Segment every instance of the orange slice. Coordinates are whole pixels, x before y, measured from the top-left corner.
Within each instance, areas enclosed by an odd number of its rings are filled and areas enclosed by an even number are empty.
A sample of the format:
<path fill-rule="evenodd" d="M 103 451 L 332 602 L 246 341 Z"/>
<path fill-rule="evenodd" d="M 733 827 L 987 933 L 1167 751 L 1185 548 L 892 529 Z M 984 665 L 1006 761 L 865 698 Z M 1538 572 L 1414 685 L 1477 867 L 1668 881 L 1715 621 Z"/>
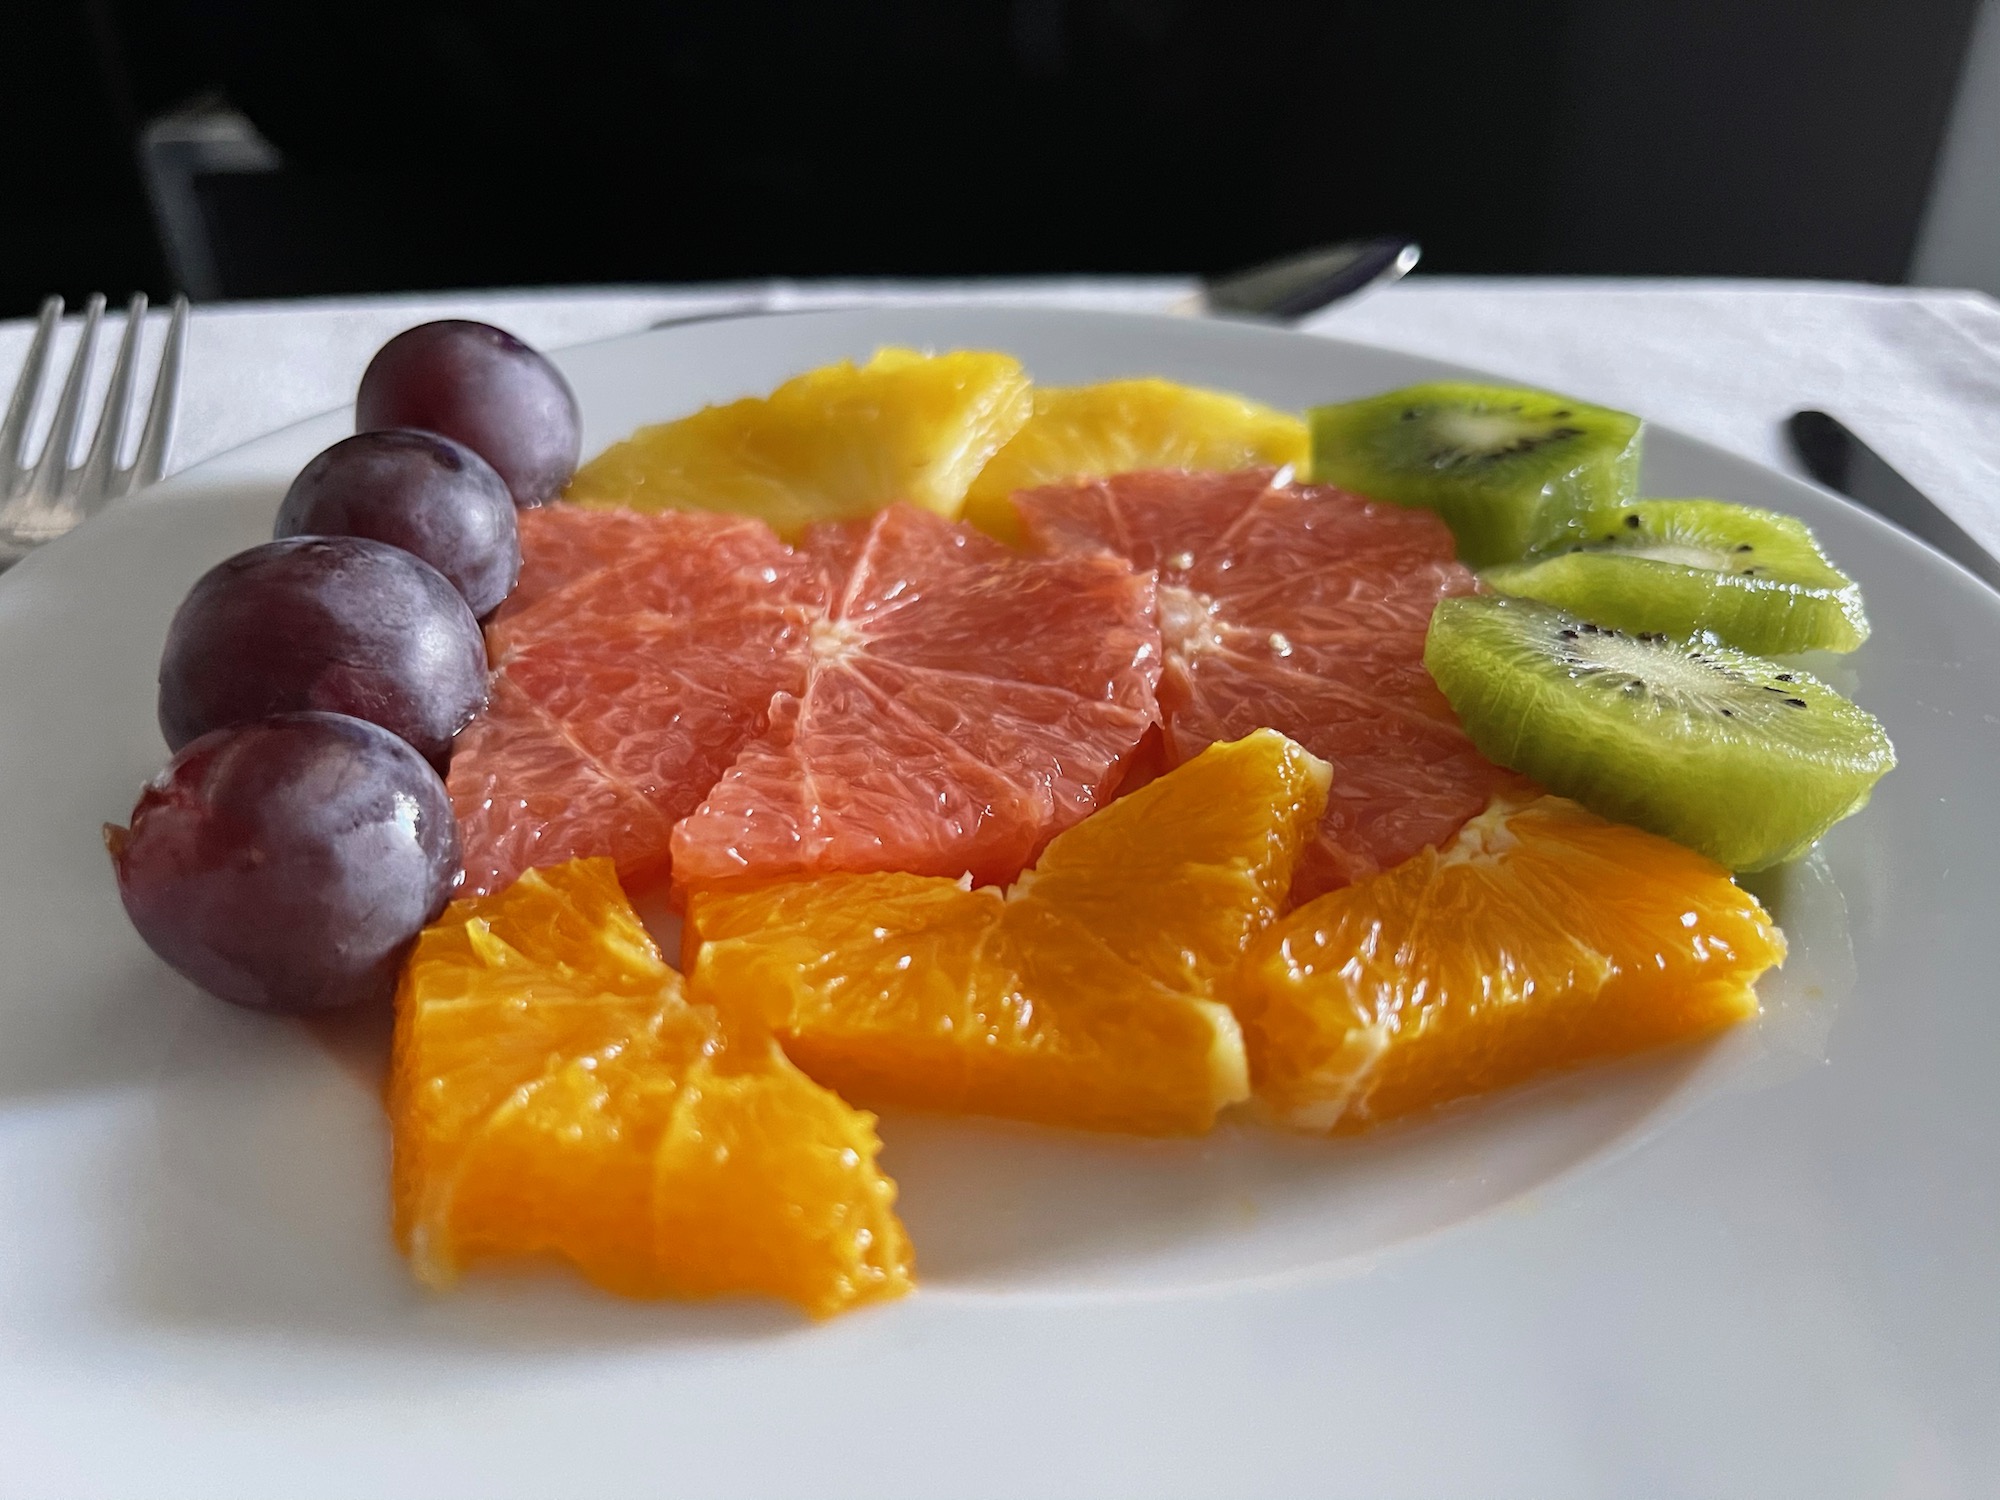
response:
<path fill-rule="evenodd" d="M 1442 849 L 1425 850 L 1397 867 L 1308 903 L 1261 936 L 1239 972 L 1233 997 L 1246 1031 L 1259 1100 L 1281 1121 L 1305 1129 L 1350 1132 L 1457 1098 L 1509 1086 L 1544 1073 L 1711 1033 L 1757 1014 L 1754 980 L 1785 957 L 1784 938 L 1758 903 L 1714 863 L 1667 840 L 1599 818 L 1564 798 L 1498 799 Z"/>
<path fill-rule="evenodd" d="M 800 374 L 766 396 L 703 409 L 677 421 L 644 427 L 578 469 L 564 498 L 585 505 L 728 511 L 761 519 L 790 539 L 813 522 L 860 518 L 899 500 L 956 520 L 970 482 L 1031 415 L 1029 380 L 1016 360 L 994 352 L 960 351 L 934 356 L 901 349 L 882 349 L 865 366 L 842 362 Z"/>
<path fill-rule="evenodd" d="M 836 875 L 742 891 L 697 891 L 688 901 L 687 938 L 693 996 L 764 1006 L 791 1057 L 813 1077 L 851 1098 L 1148 1134 L 1198 1133 L 1249 1090 L 1241 1033 L 1217 986 L 1281 905 L 1300 851 L 1326 800 L 1327 767 L 1278 734 L 1263 731 L 1216 747 L 1054 838 L 1035 867 L 1008 890 L 905 874 Z"/>
<path fill-rule="evenodd" d="M 1022 530 L 1010 499 L 1015 492 L 1072 479 L 1093 478 L 1144 470 L 1215 471 L 1305 464 L 1309 453 L 1309 436 L 1302 419 L 1228 393 L 1185 386 L 1155 377 L 1106 382 L 1082 387 L 1040 387 L 1033 392 L 1033 415 L 974 478 L 965 500 L 965 519 L 1004 541 L 1019 542 Z"/>
<path fill-rule="evenodd" d="M 909 1242 L 893 1210 L 894 1186 L 877 1168 L 874 1122 L 795 1070 L 761 1026 L 691 1004 L 619 889 L 611 861 L 593 858 L 528 873 L 501 894 L 456 902 L 420 938 L 399 990 L 390 1089 L 395 1234 L 423 1282 L 447 1287 L 467 1265 L 486 1259 L 563 1258 L 605 1289 L 641 1297 L 751 1291 L 787 1298 L 822 1317 L 867 1300 L 898 1296 L 911 1286 Z"/>

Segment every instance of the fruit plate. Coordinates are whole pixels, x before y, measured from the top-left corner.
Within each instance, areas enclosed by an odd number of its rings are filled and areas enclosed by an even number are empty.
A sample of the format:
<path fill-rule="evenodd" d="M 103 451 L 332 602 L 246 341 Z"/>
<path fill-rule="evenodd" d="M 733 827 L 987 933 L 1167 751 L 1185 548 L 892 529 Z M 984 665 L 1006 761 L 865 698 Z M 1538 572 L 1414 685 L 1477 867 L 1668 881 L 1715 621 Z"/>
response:
<path fill-rule="evenodd" d="M 1583 1074 L 1364 1139 L 1331 1143 L 1228 1125 L 1198 1142 L 1139 1141 L 892 1114 L 882 1128 L 924 1281 L 916 1297 L 817 1326 L 774 1304 L 622 1304 L 558 1275 L 479 1276 L 444 1298 L 418 1288 L 389 1244 L 378 1036 L 258 1018 L 208 1000 L 157 963 L 124 920 L 98 836 L 163 760 L 152 681 L 168 616 L 198 574 L 264 537 L 290 475 L 349 425 L 340 411 L 269 436 L 176 478 L 0 577 L 0 1329 L 0 1493 L 251 1495 L 994 1494 L 1978 1494 L 2000 1487 L 2000 1010 L 1992 1002 L 2000 876 L 2000 600 L 1937 555 L 1828 494 L 1659 428 L 1647 438 L 1645 492 L 1718 495 L 1803 516 L 1867 591 L 1874 639 L 1821 671 L 1885 720 L 1903 759 L 1864 814 L 1838 826 L 1811 858 L 1755 882 L 1793 938 L 1792 959 L 1763 985 L 1763 1021 L 1706 1046 Z M 1006 349 L 1048 383 L 1154 373 L 1292 408 L 1466 372 L 1381 350 L 1249 326 L 1070 312 L 937 308 L 812 314 L 692 325 L 571 350 L 557 358 L 583 400 L 588 453 L 639 425 L 888 344 Z"/>

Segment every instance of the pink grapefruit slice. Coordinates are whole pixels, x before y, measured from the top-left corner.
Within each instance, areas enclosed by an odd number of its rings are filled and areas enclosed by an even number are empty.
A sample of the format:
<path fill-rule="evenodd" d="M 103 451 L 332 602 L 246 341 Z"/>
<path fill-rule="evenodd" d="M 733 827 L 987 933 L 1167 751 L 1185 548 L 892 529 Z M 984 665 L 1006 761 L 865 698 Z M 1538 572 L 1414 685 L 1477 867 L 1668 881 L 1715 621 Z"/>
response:
<path fill-rule="evenodd" d="M 1157 576 L 1164 663 L 1160 692 L 1169 766 L 1260 728 L 1275 728 L 1334 766 L 1328 808 L 1296 874 L 1292 897 L 1297 902 L 1372 875 L 1450 838 L 1501 789 L 1522 783 L 1478 755 L 1422 664 L 1423 642 L 1436 600 L 1474 590 L 1474 576 L 1456 560 L 1450 532 L 1432 512 L 1370 502 L 1332 487 L 1285 483 L 1288 473 L 1262 469 L 1220 474 L 1143 472 L 1025 491 L 1013 497 L 1029 543 L 1059 556 L 1108 551 Z"/>
<path fill-rule="evenodd" d="M 458 738 L 448 780 L 464 843 L 467 894 L 504 890 L 525 869 L 608 855 L 627 884 L 641 886 L 665 877 L 672 826 L 697 805 L 747 742 L 766 730 L 773 694 L 800 686 L 812 620 L 825 610 L 828 583 L 816 567 L 756 521 L 691 511 L 649 515 L 556 506 L 521 513 L 524 568 L 518 588 L 487 629 L 492 675 L 489 709 Z"/>
<path fill-rule="evenodd" d="M 1010 881 L 1052 837 L 1111 796 L 1158 716 L 1155 693 L 1160 663 L 1151 578 L 1106 555 L 1027 557 L 928 513 L 897 505 L 868 520 L 819 528 L 794 549 L 758 521 L 698 512 L 631 513 L 556 506 L 522 514 L 522 582 L 487 630 L 494 675 L 490 707 L 458 740 L 449 781 L 464 838 L 468 894 L 497 892 L 527 869 L 595 855 L 612 857 L 627 885 L 769 879 L 773 875 L 891 868 Z"/>
<path fill-rule="evenodd" d="M 833 871 L 887 871 L 971 877 L 980 884 L 1012 881 L 1051 838 L 1110 799 L 1158 717 L 1159 642 L 1151 577 L 1104 553 L 1032 557 L 912 507 L 894 506 L 866 526 L 816 527 L 803 546 L 835 584 L 831 606 L 813 627 L 804 685 L 771 700 L 770 732 L 750 742 L 699 808 L 674 831 L 672 853 L 677 885 L 713 885 Z"/>

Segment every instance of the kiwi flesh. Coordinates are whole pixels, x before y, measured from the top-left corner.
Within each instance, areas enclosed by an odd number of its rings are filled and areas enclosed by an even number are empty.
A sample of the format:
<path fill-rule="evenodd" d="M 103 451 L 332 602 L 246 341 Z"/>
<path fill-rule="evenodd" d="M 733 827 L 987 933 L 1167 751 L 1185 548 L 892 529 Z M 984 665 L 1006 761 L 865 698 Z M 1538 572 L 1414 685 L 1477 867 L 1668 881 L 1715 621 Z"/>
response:
<path fill-rule="evenodd" d="M 1488 585 L 1504 593 L 1533 598 L 1624 631 L 1665 634 L 1682 640 L 1707 631 L 1728 645 L 1760 655 L 1785 655 L 1811 650 L 1853 651 L 1870 633 L 1858 586 L 1827 559 L 1807 525 L 1787 515 L 1706 498 L 1643 500 L 1591 517 L 1591 535 L 1558 554 L 1492 567 L 1483 576 Z"/>
<path fill-rule="evenodd" d="M 1317 407 L 1307 413 L 1312 439 L 1311 477 L 1375 499 L 1436 510 L 1454 532 L 1460 558 L 1475 568 L 1504 563 L 1585 539 L 1588 516 L 1623 505 L 1636 496 L 1642 427 L 1637 417 L 1544 392 L 1452 382 L 1412 386 L 1355 402 Z"/>
<path fill-rule="evenodd" d="M 1425 651 L 1427 667 L 1482 754 L 1609 818 L 1639 826 L 1692 847 L 1734 871 L 1758 870 L 1802 854 L 1829 826 L 1864 806 L 1876 781 L 1896 763 L 1888 735 L 1871 715 L 1801 670 L 1704 640 L 1688 642 L 1601 626 L 1537 601 L 1490 594 L 1444 599 L 1433 614 Z"/>

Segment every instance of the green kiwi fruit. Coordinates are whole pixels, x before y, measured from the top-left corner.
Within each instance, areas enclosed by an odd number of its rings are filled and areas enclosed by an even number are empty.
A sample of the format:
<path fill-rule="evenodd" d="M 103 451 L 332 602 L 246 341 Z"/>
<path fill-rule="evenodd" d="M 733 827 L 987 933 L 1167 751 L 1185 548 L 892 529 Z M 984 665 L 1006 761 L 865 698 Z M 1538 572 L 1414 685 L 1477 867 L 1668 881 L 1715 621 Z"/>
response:
<path fill-rule="evenodd" d="M 1738 649 L 1762 655 L 1791 654 L 1809 650 L 1852 651 L 1870 633 L 1858 586 L 1829 561 L 1804 523 L 1790 516 L 1712 499 L 1644 500 L 1592 516 L 1590 536 L 1560 554 L 1492 567 L 1483 576 L 1488 585 L 1504 593 L 1533 598 L 1621 630 L 1664 634 L 1685 640 L 1704 630 Z"/>
<path fill-rule="evenodd" d="M 1678 840 L 1736 871 L 1762 869 L 1801 854 L 1834 823 L 1864 806 L 1876 781 L 1896 763 L 1893 748 L 1879 721 L 1807 673 L 1718 644 L 1619 631 L 1531 600 L 1489 594 L 1445 599 L 1433 614 L 1425 651 L 1426 665 L 1482 754 L 1605 816 Z"/>
<path fill-rule="evenodd" d="M 1588 515 L 1622 505 L 1636 496 L 1642 425 L 1637 417 L 1534 390 L 1442 382 L 1415 386 L 1352 402 L 1309 410 L 1312 477 L 1371 498 L 1436 510 L 1453 530 L 1460 558 L 1475 568 L 1516 561 L 1531 553 L 1584 539 Z"/>

